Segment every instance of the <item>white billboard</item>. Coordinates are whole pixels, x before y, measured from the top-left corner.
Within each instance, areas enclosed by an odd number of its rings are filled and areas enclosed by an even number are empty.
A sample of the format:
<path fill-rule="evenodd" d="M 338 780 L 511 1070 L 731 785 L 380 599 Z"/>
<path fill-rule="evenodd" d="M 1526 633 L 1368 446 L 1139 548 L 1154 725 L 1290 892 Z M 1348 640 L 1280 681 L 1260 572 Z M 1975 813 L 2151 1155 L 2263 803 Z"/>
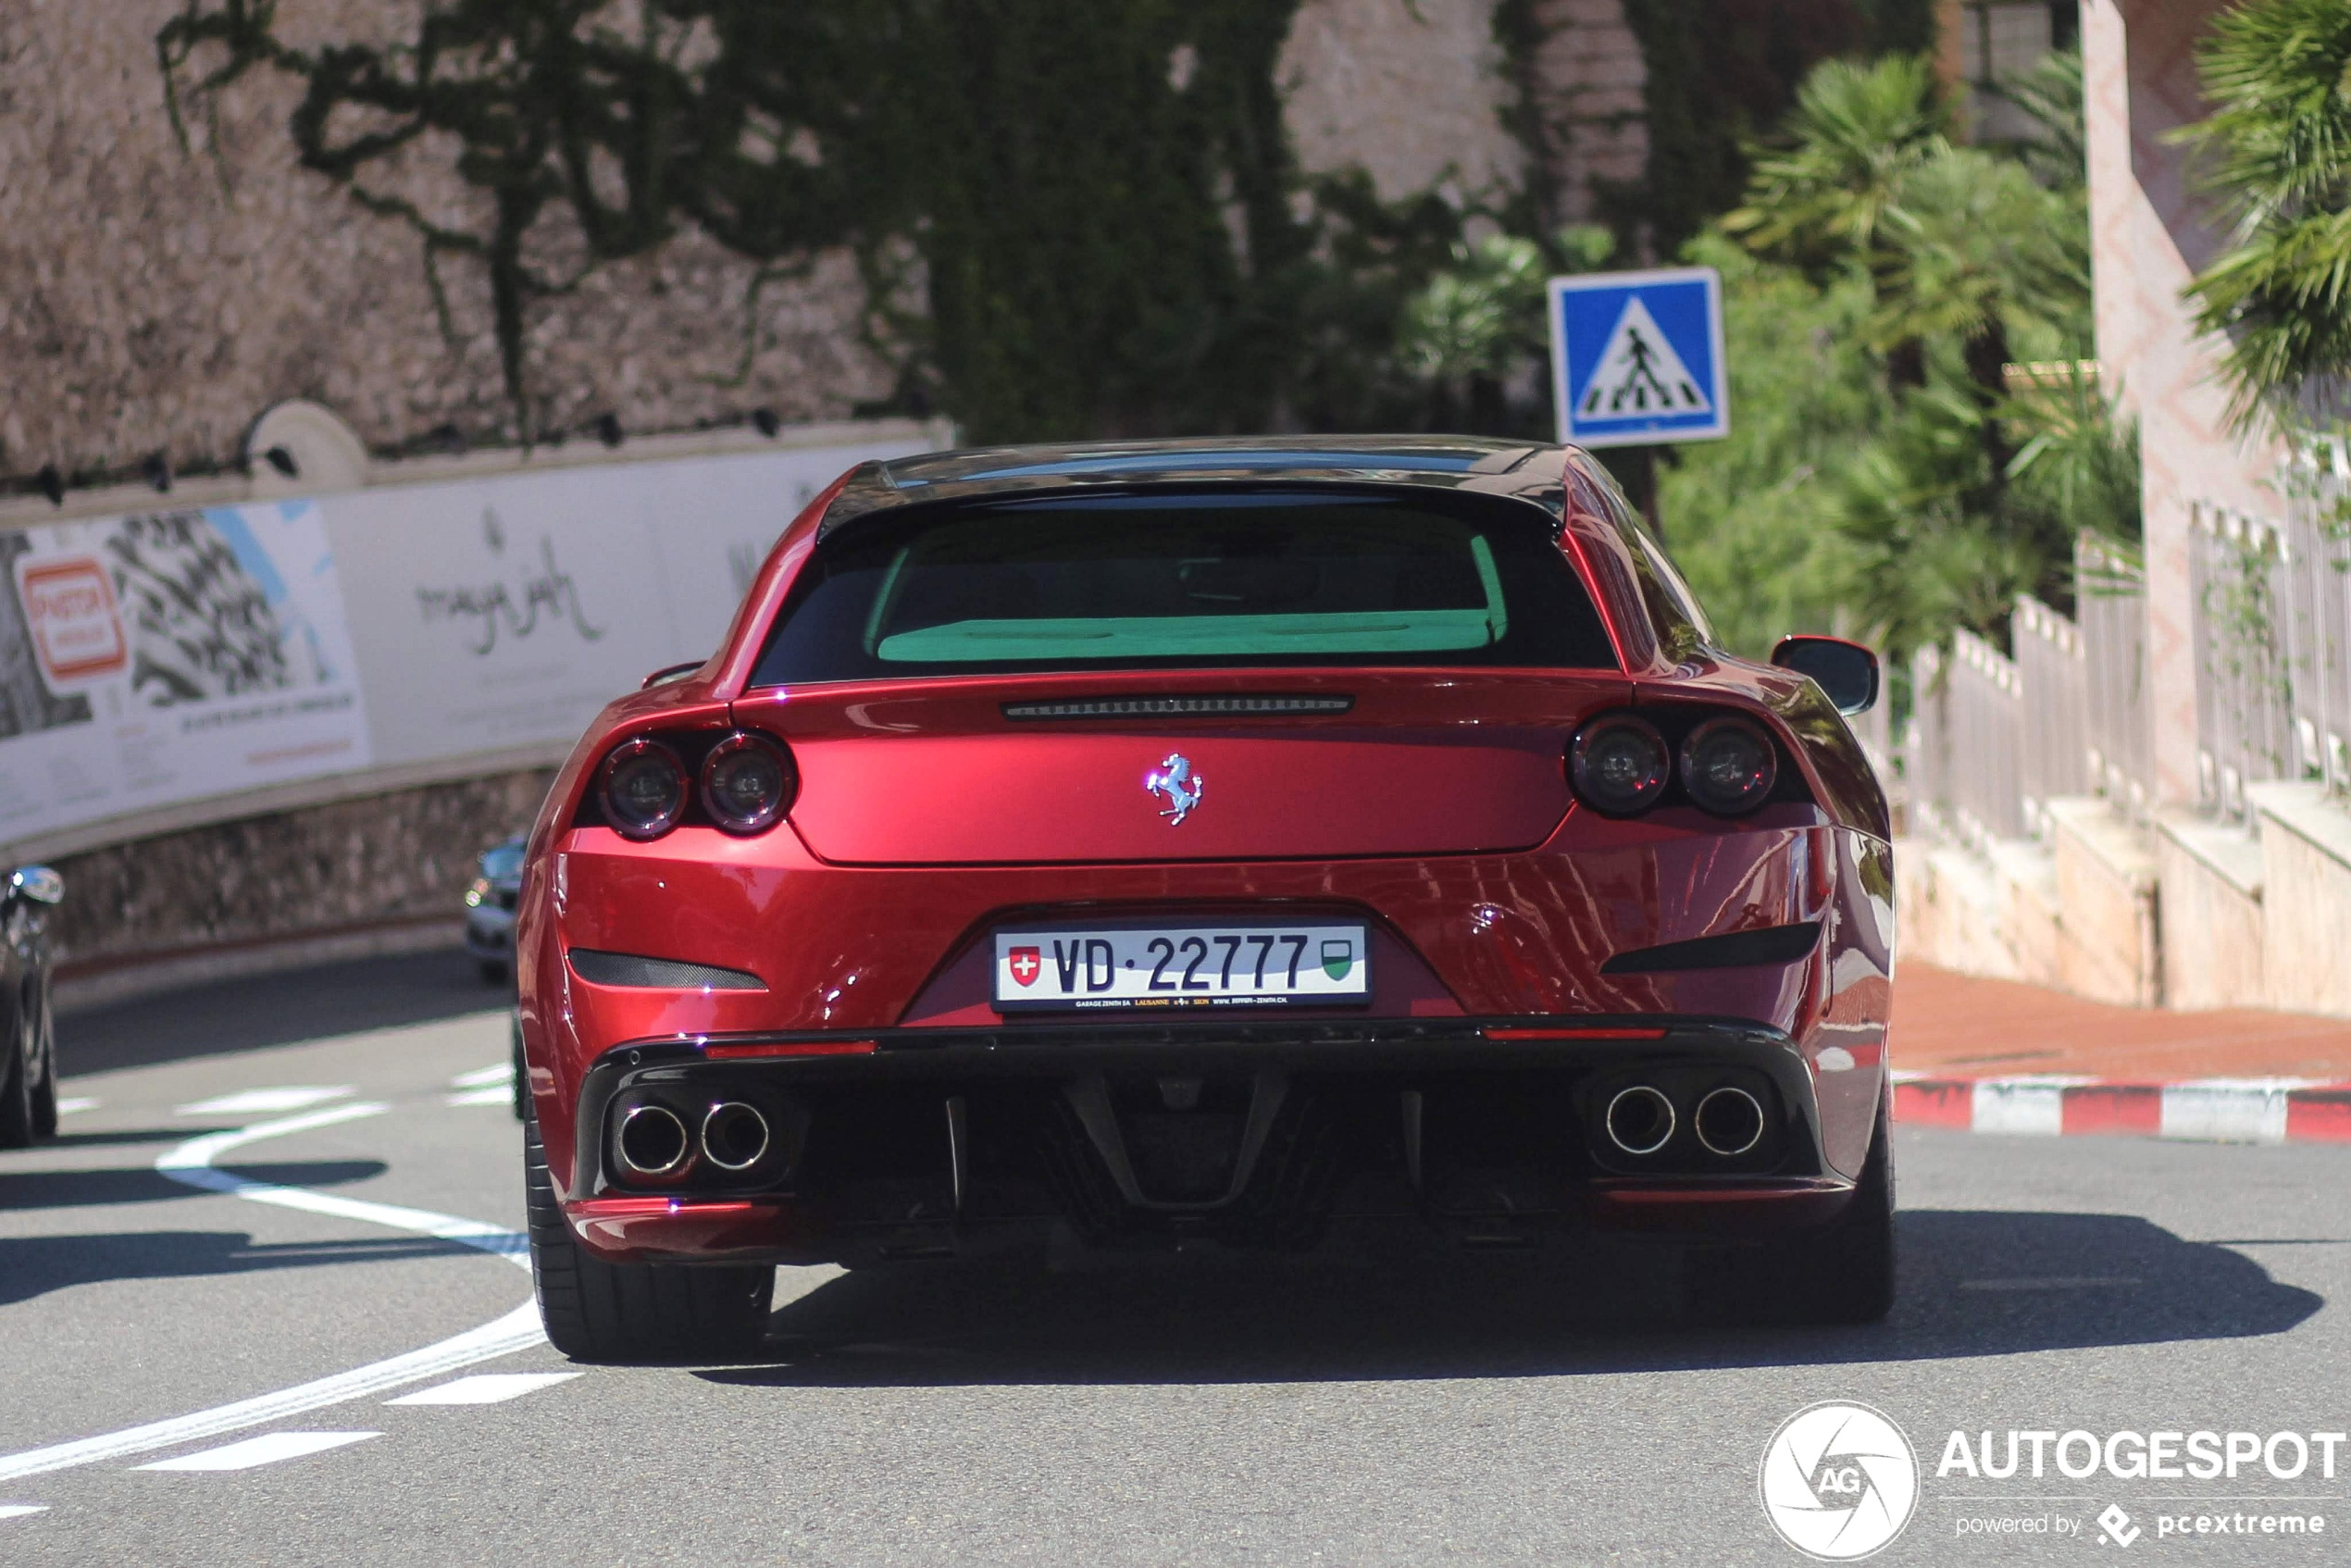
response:
<path fill-rule="evenodd" d="M 651 670 L 711 653 L 778 532 L 817 492 L 856 462 L 926 451 L 931 442 L 912 434 L 855 444 L 554 467 L 446 482 L 379 487 L 312 500 L 161 511 L 0 531 L 0 841 L 19 842 L 120 817 L 131 833 L 143 813 L 271 786 L 570 742 L 605 702 L 634 689 Z"/>
<path fill-rule="evenodd" d="M 56 524 L 0 535 L 12 593 L 0 610 L 0 839 L 15 839 L 153 806 L 368 766 L 373 754 L 337 570 L 317 503 L 299 502 L 171 511 Z"/>

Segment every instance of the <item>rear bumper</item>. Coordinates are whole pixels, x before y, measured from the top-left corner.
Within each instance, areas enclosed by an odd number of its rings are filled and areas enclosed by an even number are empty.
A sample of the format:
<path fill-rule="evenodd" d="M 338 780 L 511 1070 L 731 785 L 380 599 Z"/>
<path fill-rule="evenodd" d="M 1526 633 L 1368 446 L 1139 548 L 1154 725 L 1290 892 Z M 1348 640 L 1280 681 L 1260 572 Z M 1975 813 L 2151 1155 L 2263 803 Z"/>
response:
<path fill-rule="evenodd" d="M 1822 1110 L 1805 1055 L 1780 1031 L 1732 1018 L 1398 1019 L 888 1030 L 862 1036 L 782 1034 L 637 1042 L 604 1053 L 586 1075 L 578 1106 L 575 1186 L 565 1209 L 583 1243 L 615 1261 L 802 1261 L 957 1249 L 990 1231 L 1058 1219 L 1094 1238 L 1208 1237 L 1302 1246 L 1332 1217 L 1429 1225 L 1473 1238 L 1591 1229 L 1749 1236 L 1828 1222 L 1853 1188 L 1823 1157 Z M 653 1182 L 626 1176 L 615 1140 L 617 1121 L 635 1106 L 659 1103 L 690 1126 L 715 1103 L 757 1104 L 777 1126 L 778 1151 L 740 1177 L 703 1164 Z M 1653 1085 L 1685 1111 L 1716 1086 L 1739 1084 L 1766 1107 L 1767 1132 L 1751 1151 L 1723 1158 L 1679 1131 L 1652 1157 L 1611 1148 L 1604 1114 L 1611 1096 L 1635 1083 Z"/>

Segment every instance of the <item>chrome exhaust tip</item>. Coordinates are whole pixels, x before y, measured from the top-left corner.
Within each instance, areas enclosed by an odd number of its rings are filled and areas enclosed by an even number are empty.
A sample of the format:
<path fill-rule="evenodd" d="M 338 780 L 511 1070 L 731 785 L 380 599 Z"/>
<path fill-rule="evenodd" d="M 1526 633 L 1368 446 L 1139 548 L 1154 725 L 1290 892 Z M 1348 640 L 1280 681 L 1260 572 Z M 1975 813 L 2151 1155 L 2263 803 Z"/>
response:
<path fill-rule="evenodd" d="M 672 1112 L 659 1104 L 637 1104 L 624 1114 L 615 1139 L 620 1164 L 629 1175 L 641 1177 L 665 1177 L 683 1170 L 691 1155 L 692 1146 L 685 1124 Z"/>
<path fill-rule="evenodd" d="M 1698 1102 L 1693 1116 L 1694 1131 L 1702 1147 L 1712 1155 L 1727 1158 L 1745 1154 L 1758 1146 L 1764 1133 L 1765 1120 L 1762 1106 L 1753 1094 L 1736 1086 L 1723 1086 L 1708 1092 Z"/>
<path fill-rule="evenodd" d="M 739 1101 L 715 1103 L 704 1117 L 700 1133 L 703 1152 L 714 1166 L 730 1172 L 741 1172 L 756 1164 L 767 1152 L 770 1143 L 770 1128 L 765 1114 L 755 1107 Z"/>
<path fill-rule="evenodd" d="M 1624 1154 L 1646 1157 L 1662 1149 L 1673 1135 L 1676 1118 L 1672 1101 L 1660 1089 L 1646 1084 L 1633 1086 L 1619 1091 L 1609 1102 L 1603 1122 L 1610 1139 Z"/>

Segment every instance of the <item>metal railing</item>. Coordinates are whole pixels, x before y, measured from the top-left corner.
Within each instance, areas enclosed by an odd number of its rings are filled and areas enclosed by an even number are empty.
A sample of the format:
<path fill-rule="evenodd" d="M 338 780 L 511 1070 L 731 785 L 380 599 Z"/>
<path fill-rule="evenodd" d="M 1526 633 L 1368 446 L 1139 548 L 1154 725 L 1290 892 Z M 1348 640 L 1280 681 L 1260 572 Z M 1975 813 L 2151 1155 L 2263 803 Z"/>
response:
<path fill-rule="evenodd" d="M 2021 756 L 2024 729 L 2022 688 L 2016 663 L 1972 632 L 1956 630 L 1949 656 L 1932 644 L 1919 650 L 1913 659 L 1913 711 L 1908 750 L 1912 809 L 1945 830 L 1979 846 L 1988 840 L 2022 838 L 2028 830 L 2022 789 Z"/>
<path fill-rule="evenodd" d="M 2076 618 L 2020 596 L 2012 620 L 2013 659 L 1965 629 L 1956 632 L 1948 653 L 1927 646 L 1913 658 L 1913 711 L 1903 751 L 1913 811 L 1962 840 L 2046 836 L 2049 801 L 2068 795 L 2100 793 L 2130 819 L 2146 821 L 2156 795 L 2146 597 L 2143 567 L 2112 546 L 2086 534 L 2075 543 Z M 2351 451 L 2327 446 L 2296 470 L 2283 522 L 2199 502 L 2191 509 L 2191 639 L 2197 730 L 2199 804 L 2223 818 L 2245 817 L 2247 785 L 2275 778 L 2323 779 L 2336 792 L 2351 792 Z"/>
<path fill-rule="evenodd" d="M 2197 776 L 2199 804 L 2228 818 L 2245 815 L 2245 784 L 2297 775 L 2294 716 L 2295 617 L 2288 614 L 2291 550 L 2283 524 L 2201 502 L 2191 507 L 2190 554 L 2192 604 L 2191 633 L 2198 740 Z"/>
<path fill-rule="evenodd" d="M 2145 821 L 2153 802 L 2152 703 L 2148 670 L 2145 577 L 2142 566 L 2086 533 L 2077 540 L 2075 549 L 2076 619 L 2083 656 L 2085 689 L 2082 732 L 2089 788 L 2133 820 Z"/>
<path fill-rule="evenodd" d="M 1948 653 L 1931 645 L 1917 652 L 1912 664 L 1913 714 L 1905 736 L 1904 758 L 1913 807 L 1923 821 L 1972 844 L 1994 839 L 2046 838 L 2052 827 L 2048 803 L 2061 797 L 2103 793 L 2124 814 L 2144 818 L 2152 794 L 2144 588 L 2137 566 L 2085 536 L 2076 546 L 2078 621 L 2031 596 L 2018 596 L 2011 622 L 2013 658 L 1969 630 L 1956 631 Z"/>
<path fill-rule="evenodd" d="M 2084 741 L 2088 685 L 2084 637 L 2075 622 L 2035 598 L 2019 594 L 2010 626 L 2019 695 L 2021 814 L 2026 831 L 2035 838 L 2046 838 L 2050 826 L 2046 804 L 2054 798 L 2090 793 L 2093 779 Z"/>
<path fill-rule="evenodd" d="M 2283 627 L 2295 763 L 2303 776 L 2322 778 L 2335 792 L 2351 791 L 2351 454 L 2337 441 L 2324 444 L 2291 471 L 2288 509 L 2281 543 Z"/>

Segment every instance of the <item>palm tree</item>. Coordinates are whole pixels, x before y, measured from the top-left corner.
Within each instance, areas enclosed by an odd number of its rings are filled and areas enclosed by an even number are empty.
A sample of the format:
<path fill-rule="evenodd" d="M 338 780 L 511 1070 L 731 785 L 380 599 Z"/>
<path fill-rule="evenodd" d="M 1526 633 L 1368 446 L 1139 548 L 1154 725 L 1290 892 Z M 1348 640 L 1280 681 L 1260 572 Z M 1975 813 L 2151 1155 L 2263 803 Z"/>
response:
<path fill-rule="evenodd" d="M 2190 283 L 2199 329 L 2228 336 L 2223 369 L 2233 392 L 2232 412 L 2241 429 L 2270 417 L 2292 424 L 2351 412 L 2351 7 L 2339 0 L 2251 0 L 2218 19 L 2197 52 L 2205 95 L 2218 107 L 2208 118 L 2182 134 L 2207 155 L 2202 179 L 2233 214 L 2233 248 Z"/>
<path fill-rule="evenodd" d="M 1722 226 L 1760 255 L 1816 269 L 1850 255 L 1869 259 L 1882 254 L 1881 230 L 1910 169 L 1947 148 L 1948 114 L 1935 94 L 1934 77 L 1925 57 L 1897 55 L 1868 61 L 1830 60 L 1816 68 L 1804 81 L 1785 128 L 1790 145 L 1756 162 L 1745 205 L 1724 217 Z"/>

